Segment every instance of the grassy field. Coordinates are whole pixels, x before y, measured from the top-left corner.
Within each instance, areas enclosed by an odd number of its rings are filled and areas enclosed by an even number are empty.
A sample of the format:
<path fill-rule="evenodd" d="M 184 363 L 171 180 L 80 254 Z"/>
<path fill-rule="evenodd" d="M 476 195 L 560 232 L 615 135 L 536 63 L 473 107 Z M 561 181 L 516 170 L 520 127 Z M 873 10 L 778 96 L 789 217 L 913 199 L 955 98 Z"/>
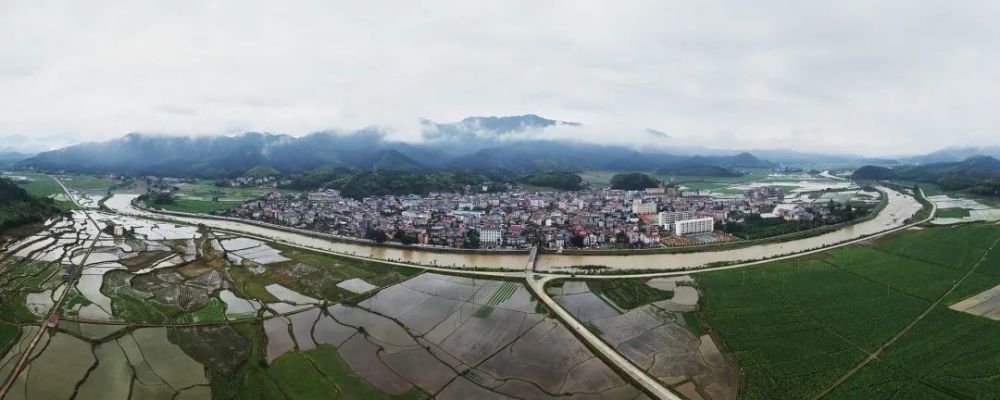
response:
<path fill-rule="evenodd" d="M 284 256 L 292 260 L 285 263 L 273 264 L 266 274 L 253 276 L 252 281 L 265 286 L 270 283 L 278 283 L 301 293 L 333 301 L 344 301 L 357 295 L 336 286 L 340 281 L 356 278 L 360 278 L 376 286 L 383 287 L 394 284 L 419 274 L 421 270 L 414 268 L 408 268 L 314 252 L 293 247 L 271 244 L 276 249 L 280 250 Z M 303 264 L 315 268 L 299 273 L 288 273 L 288 268 L 297 264 Z"/>
<path fill-rule="evenodd" d="M 215 185 L 213 181 L 200 181 L 197 183 L 178 183 L 171 185 L 178 188 L 177 196 L 185 199 L 192 200 L 210 201 L 216 198 L 223 201 L 227 201 L 238 202 L 257 198 L 270 191 L 270 188 L 250 187 L 243 188 L 237 187 L 220 187 Z M 290 191 L 281 190 L 282 193 L 295 193 Z"/>
<path fill-rule="evenodd" d="M 969 210 L 964 208 L 947 208 L 943 209 L 938 209 L 935 215 L 939 218 L 962 218 L 970 216 Z"/>
<path fill-rule="evenodd" d="M 979 262 L 1000 236 L 1000 226 L 979 225 L 909 231 L 874 243 L 852 246 L 798 259 L 773 262 L 757 267 L 695 275 L 705 296 L 702 316 L 733 354 L 746 376 L 747 399 L 811 398 L 831 386 L 855 366 L 893 338 L 929 308 L 931 312 L 889 348 L 879 358 L 833 390 L 828 398 L 987 398 L 1000 392 L 1000 369 L 999 322 L 950 310 L 946 306 L 1000 283 L 996 268 L 986 268 L 995 257 Z"/>
<path fill-rule="evenodd" d="M 170 211 L 193 213 L 213 213 L 219 211 L 226 211 L 239 206 L 241 202 L 223 201 L 207 201 L 197 200 L 177 199 L 174 204 L 160 204 L 155 207 L 165 210 Z"/>
<path fill-rule="evenodd" d="M 195 213 L 210 213 L 227 210 L 238 206 L 245 201 L 258 198 L 274 189 L 259 187 L 220 187 L 215 185 L 214 181 L 199 181 L 195 183 L 177 183 L 171 185 L 179 189 L 175 194 L 175 204 L 157 206 L 165 210 Z M 298 193 L 294 191 L 278 190 L 284 194 Z"/>
<path fill-rule="evenodd" d="M 65 185 L 72 190 L 87 191 L 106 190 L 122 182 L 109 179 L 103 177 L 88 175 L 58 175 L 57 177 Z"/>
<path fill-rule="evenodd" d="M 75 204 L 66 197 L 58 195 L 64 195 L 65 193 L 61 186 L 51 178 L 43 174 L 25 173 L 18 173 L 18 175 L 22 175 L 30 179 L 30 183 L 20 185 L 30 194 L 36 197 L 50 198 L 55 196 L 59 196 L 59 200 L 55 201 L 56 206 L 65 211 L 76 209 L 78 208 Z"/>
<path fill-rule="evenodd" d="M 228 374 L 215 372 L 212 377 L 213 398 L 218 399 L 419 399 L 428 397 L 423 392 L 417 389 L 400 396 L 392 396 L 380 391 L 353 372 L 332 346 L 322 345 L 306 352 L 288 352 L 276 359 L 271 365 L 267 366 L 263 358 L 263 343 L 266 339 L 259 324 L 233 324 L 232 327 L 250 344 L 249 355 L 233 372 Z"/>
<path fill-rule="evenodd" d="M 785 183 L 789 190 L 797 187 L 789 184 L 790 178 L 779 176 L 770 176 L 770 172 L 765 170 L 752 170 L 747 175 L 732 177 L 717 177 L 672 175 L 648 173 L 652 177 L 666 182 L 684 186 L 689 190 L 713 190 L 725 194 L 740 194 L 743 190 L 726 189 L 734 185 L 753 182 L 765 182 Z M 611 178 L 618 172 L 608 171 L 586 171 L 579 174 L 585 182 L 596 188 L 609 187 Z"/>
<path fill-rule="evenodd" d="M 931 196 L 945 194 L 945 193 L 938 185 L 931 183 L 910 181 L 904 180 L 891 180 L 890 182 L 900 185 L 908 187 L 919 186 L 924 192 L 926 196 Z"/>
<path fill-rule="evenodd" d="M 665 291 L 653 288 L 646 284 L 646 280 L 640 279 L 617 279 L 613 280 L 595 280 L 587 281 L 588 288 L 594 293 L 609 300 L 622 309 L 632 309 L 646 304 L 669 299 L 673 297 L 673 292 L 669 291 Z"/>

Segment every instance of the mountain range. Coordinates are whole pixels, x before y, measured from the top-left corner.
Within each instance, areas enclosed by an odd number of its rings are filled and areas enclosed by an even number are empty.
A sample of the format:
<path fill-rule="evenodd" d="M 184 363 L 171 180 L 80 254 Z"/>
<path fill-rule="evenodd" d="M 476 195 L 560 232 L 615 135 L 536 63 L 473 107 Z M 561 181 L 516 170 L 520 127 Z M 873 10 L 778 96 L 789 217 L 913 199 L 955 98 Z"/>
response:
<path fill-rule="evenodd" d="M 706 156 L 678 155 L 659 150 L 637 150 L 625 147 L 575 142 L 536 139 L 532 133 L 554 126 L 576 127 L 580 123 L 550 120 L 533 114 L 513 117 L 470 117 L 454 123 L 438 123 L 424 120 L 423 142 L 411 143 L 387 140 L 384 132 L 373 127 L 351 132 L 318 132 L 298 138 L 287 135 L 252 132 L 234 136 L 184 137 L 131 133 L 121 138 L 103 142 L 85 143 L 43 153 L 18 162 L 17 166 L 25 168 L 95 172 L 117 172 L 137 175 L 190 176 L 208 178 L 237 176 L 259 166 L 267 166 L 283 173 L 296 173 L 323 167 L 343 167 L 367 172 L 390 171 L 447 170 L 528 172 L 532 171 L 635 170 L 647 171 L 681 169 L 696 166 L 720 168 L 724 170 L 768 167 L 774 165 L 748 153 Z"/>
<path fill-rule="evenodd" d="M 79 144 L 29 157 L 23 154 L 0 154 L 0 167 L 12 167 L 89 172 L 117 172 L 136 175 L 186 176 L 209 178 L 238 176 L 256 167 L 267 167 L 288 174 L 310 171 L 321 167 L 350 169 L 364 172 L 445 170 L 526 172 L 599 170 L 660 172 L 681 175 L 731 175 L 742 169 L 790 165 L 805 168 L 855 168 L 862 165 L 889 166 L 954 162 L 981 155 L 1000 157 L 1000 147 L 962 147 L 948 148 L 924 155 L 896 158 L 870 158 L 848 155 L 806 153 L 790 150 L 754 150 L 752 155 L 747 152 L 662 146 L 671 144 L 671 135 L 655 129 L 647 129 L 650 141 L 658 146 L 632 147 L 546 139 L 545 130 L 551 128 L 572 129 L 583 125 L 577 122 L 555 120 L 529 114 L 503 117 L 469 117 L 457 122 L 443 123 L 421 120 L 421 141 L 416 143 L 393 141 L 380 128 L 368 128 L 352 131 L 323 131 L 299 137 L 281 134 L 251 132 L 233 136 L 168 136 L 134 133 L 110 141 Z"/>

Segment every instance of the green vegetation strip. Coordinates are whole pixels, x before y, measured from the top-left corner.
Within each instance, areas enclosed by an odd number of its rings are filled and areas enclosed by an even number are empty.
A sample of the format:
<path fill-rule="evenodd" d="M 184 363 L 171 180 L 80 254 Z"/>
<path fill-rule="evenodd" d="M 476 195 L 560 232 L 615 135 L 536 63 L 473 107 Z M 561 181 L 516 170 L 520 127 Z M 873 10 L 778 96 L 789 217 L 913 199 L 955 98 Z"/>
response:
<path fill-rule="evenodd" d="M 622 309 L 628 310 L 636 308 L 643 305 L 652 303 L 663 300 L 667 300 L 673 297 L 673 292 L 660 290 L 649 286 L 644 279 L 616 279 L 614 280 L 591 280 L 586 282 L 590 291 L 603 298 L 614 303 L 614 305 Z"/>
<path fill-rule="evenodd" d="M 959 208 L 947 208 L 945 209 L 939 209 L 935 216 L 938 218 L 962 218 L 969 217 L 970 215 L 969 209 Z"/>

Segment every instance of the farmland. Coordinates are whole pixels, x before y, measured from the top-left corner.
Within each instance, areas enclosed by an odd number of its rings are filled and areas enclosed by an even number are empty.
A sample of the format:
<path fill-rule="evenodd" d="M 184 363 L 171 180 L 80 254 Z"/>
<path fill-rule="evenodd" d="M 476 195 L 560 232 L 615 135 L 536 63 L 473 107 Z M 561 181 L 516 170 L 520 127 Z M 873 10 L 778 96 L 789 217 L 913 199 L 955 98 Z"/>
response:
<path fill-rule="evenodd" d="M 387 393 L 362 378 L 339 354 L 330 337 L 359 330 L 337 324 L 323 308 L 327 304 L 363 297 L 365 293 L 415 277 L 420 271 L 311 252 L 192 227 L 158 223 L 94 211 L 74 211 L 70 216 L 50 222 L 40 230 L 11 244 L 0 256 L 0 350 L 4 351 L 0 366 L 6 378 L 38 330 L 37 324 L 54 309 L 62 318 L 38 344 L 25 370 L 12 384 L 9 393 L 18 398 L 70 398 L 76 389 L 80 399 L 145 397 L 160 398 L 325 398 L 332 392 L 347 398 L 425 398 L 427 393 L 415 386 L 400 392 Z M 116 239 L 98 227 L 111 223 L 123 226 L 127 234 Z M 66 378 L 55 382 L 39 378 L 56 375 Z M 311 336 L 315 324 L 319 332 L 315 341 Z"/>
<path fill-rule="evenodd" d="M 662 383 L 685 397 L 714 400 L 736 399 L 738 394 L 738 374 L 728 358 L 721 352 L 712 338 L 704 333 L 694 315 L 698 301 L 698 294 L 689 277 L 671 278 L 607 280 L 593 280 L 587 281 L 571 280 L 551 285 L 546 289 L 555 300 L 586 326 L 625 357 Z"/>
<path fill-rule="evenodd" d="M 214 181 L 200 180 L 195 182 L 163 183 L 174 189 L 173 195 L 174 199 L 173 204 L 157 204 L 156 207 L 164 210 L 171 211 L 194 213 L 205 213 L 209 214 L 231 209 L 239 206 L 242 202 L 260 197 L 274 189 L 266 187 L 243 187 L 217 186 Z M 294 193 L 291 191 L 279 190 L 283 193 Z"/>
<path fill-rule="evenodd" d="M 999 284 L 995 252 L 983 258 L 1000 237 L 1000 227 L 993 225 L 971 225 L 962 227 L 913 230 L 865 244 L 847 247 L 796 259 L 772 262 L 763 266 L 697 275 L 696 280 L 704 295 L 702 318 L 722 340 L 724 349 L 734 355 L 748 382 L 744 390 L 748 399 L 789 398 L 811 398 L 828 390 L 829 398 L 943 397 L 978 398 L 999 392 L 1000 387 L 993 377 L 1000 373 L 1000 349 L 995 346 L 1000 334 L 1000 322 L 947 309 L 949 305 Z M 880 357 L 837 386 L 837 381 L 874 352 L 878 351 L 900 333 L 904 333 L 881 353 Z M 929 310 L 928 315 L 907 329 L 920 315 Z"/>

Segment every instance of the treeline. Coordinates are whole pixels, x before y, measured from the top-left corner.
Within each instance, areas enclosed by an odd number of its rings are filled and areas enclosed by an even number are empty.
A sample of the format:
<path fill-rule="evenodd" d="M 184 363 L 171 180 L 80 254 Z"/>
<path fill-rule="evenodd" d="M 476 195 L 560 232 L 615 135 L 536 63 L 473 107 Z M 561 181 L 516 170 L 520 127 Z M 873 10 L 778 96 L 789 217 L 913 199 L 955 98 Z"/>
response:
<path fill-rule="evenodd" d="M 58 214 L 59 210 L 51 199 L 33 197 L 15 183 L 6 179 L 0 179 L 0 230 L 31 223 L 42 222 L 54 215 Z"/>
<path fill-rule="evenodd" d="M 345 196 L 357 199 L 367 197 L 387 195 L 418 194 L 422 195 L 432 192 L 462 192 L 467 191 L 482 192 L 485 186 L 487 192 L 506 191 L 513 184 L 520 183 L 535 186 L 541 186 L 564 190 L 578 190 L 582 188 L 583 180 L 579 175 L 567 172 L 538 172 L 527 174 L 518 174 L 512 171 L 496 170 L 475 171 L 471 170 L 412 170 L 367 172 L 339 166 L 327 166 L 308 172 L 289 176 L 280 188 L 296 190 L 314 190 L 322 188 L 338 190 Z"/>
<path fill-rule="evenodd" d="M 574 173 L 566 172 L 538 172 L 519 177 L 517 180 L 520 183 L 536 186 L 549 187 L 562 190 L 579 190 L 582 188 L 583 180 L 580 176 Z"/>
<path fill-rule="evenodd" d="M 866 166 L 859 169 L 852 175 L 852 179 L 898 179 L 919 182 L 934 183 L 944 190 L 965 190 L 971 193 L 983 195 L 996 196 L 1000 195 L 1000 160 L 986 156 L 970 158 L 960 162 L 950 162 L 911 166 L 903 166 L 891 169 L 882 167 Z"/>
<path fill-rule="evenodd" d="M 854 220 L 867 215 L 873 211 L 875 207 L 868 205 L 860 205 L 842 204 L 831 201 L 828 206 L 831 216 L 827 219 L 816 218 L 809 221 L 788 221 L 782 218 L 764 218 L 757 214 L 746 214 L 741 222 L 728 222 L 721 228 L 724 232 L 746 240 L 752 240 L 773 237 L 807 230 Z"/>
<path fill-rule="evenodd" d="M 625 190 L 642 190 L 648 188 L 660 187 L 659 182 L 647 175 L 642 173 L 626 173 L 624 174 L 617 174 L 612 177 L 610 183 L 612 189 Z"/>
<path fill-rule="evenodd" d="M 484 185 L 488 192 L 507 189 L 504 183 L 481 174 L 461 171 L 395 171 L 363 172 L 341 167 L 325 167 L 307 173 L 292 175 L 281 188 L 300 190 L 312 190 L 323 188 L 339 190 L 344 196 L 359 199 L 367 197 L 396 194 L 425 194 L 438 191 L 455 192 L 462 192 L 466 190 L 482 191 Z"/>

